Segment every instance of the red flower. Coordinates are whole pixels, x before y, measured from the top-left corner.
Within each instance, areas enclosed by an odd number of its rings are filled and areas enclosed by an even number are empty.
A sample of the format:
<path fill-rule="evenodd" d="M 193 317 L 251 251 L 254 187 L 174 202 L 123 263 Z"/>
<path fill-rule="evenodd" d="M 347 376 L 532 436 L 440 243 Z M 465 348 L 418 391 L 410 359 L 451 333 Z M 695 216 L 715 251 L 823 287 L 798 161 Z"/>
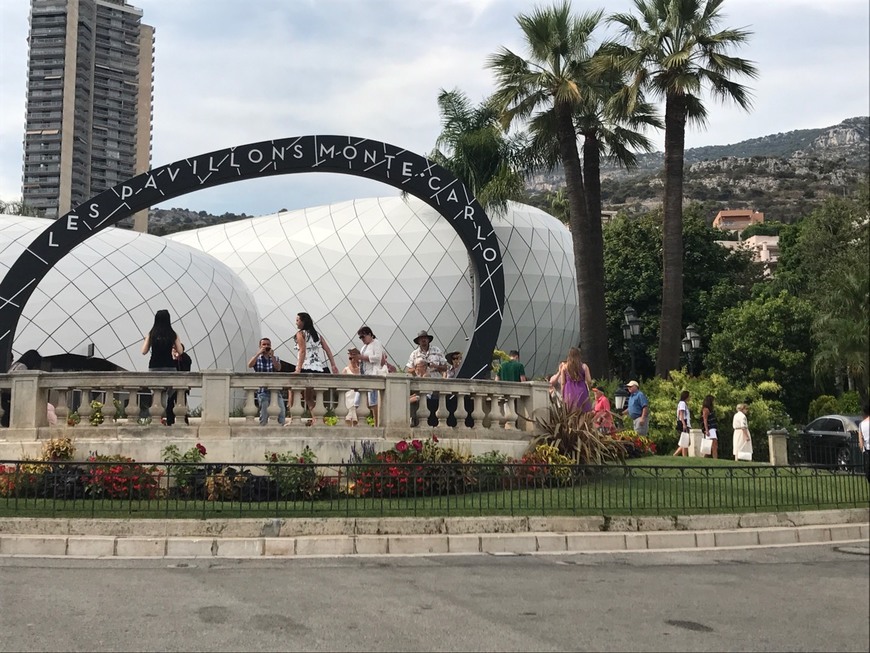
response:
<path fill-rule="evenodd" d="M 408 447 L 408 443 L 404 440 L 397 442 L 397 443 L 395 447 L 398 452 L 403 453 L 407 451 Z"/>
<path fill-rule="evenodd" d="M 416 451 L 421 451 L 423 447 L 422 442 L 416 439 L 411 442 L 411 443 L 413 447 Z"/>
<path fill-rule="evenodd" d="M 278 461 L 278 457 L 277 453 L 272 453 L 271 456 L 271 460 L 272 462 L 276 462 Z"/>
<path fill-rule="evenodd" d="M 196 443 L 196 448 L 201 455 L 205 456 L 207 452 L 206 447 L 199 443 Z"/>
<path fill-rule="evenodd" d="M 433 435 L 432 438 L 433 443 L 438 443 L 439 441 L 438 437 L 435 435 Z"/>

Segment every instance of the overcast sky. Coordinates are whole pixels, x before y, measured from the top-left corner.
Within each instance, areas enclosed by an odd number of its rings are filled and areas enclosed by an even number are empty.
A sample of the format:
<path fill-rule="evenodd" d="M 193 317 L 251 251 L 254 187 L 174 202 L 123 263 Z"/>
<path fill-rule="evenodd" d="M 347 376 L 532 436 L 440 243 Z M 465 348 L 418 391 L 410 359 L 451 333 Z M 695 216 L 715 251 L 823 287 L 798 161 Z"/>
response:
<path fill-rule="evenodd" d="M 459 88 L 477 103 L 494 91 L 492 74 L 485 66 L 486 59 L 502 45 L 524 54 L 515 15 L 532 10 L 535 2 L 508 0 L 132 0 L 144 13 L 144 21 L 156 28 L 152 166 L 157 166 L 220 148 L 263 140 L 310 134 L 343 134 L 379 140 L 422 154 L 430 152 L 441 128 L 435 99 L 440 89 Z M 706 130 L 687 132 L 686 147 L 732 143 L 773 133 L 834 125 L 846 118 L 870 114 L 870 4 L 865 0 L 726 0 L 724 27 L 747 27 L 755 33 L 749 45 L 734 53 L 756 62 L 761 77 L 753 83 L 754 109 L 750 114 L 709 100 L 710 120 Z M 229 212 L 257 215 L 357 198 L 396 194 L 393 188 L 353 177 L 315 173 L 241 182 L 176 198 L 163 205 L 219 213 Z M 20 199 L 25 100 L 29 1 L 0 0 L 0 200 Z M 632 6 L 628 0 L 573 0 L 574 11 L 627 11 Z"/>

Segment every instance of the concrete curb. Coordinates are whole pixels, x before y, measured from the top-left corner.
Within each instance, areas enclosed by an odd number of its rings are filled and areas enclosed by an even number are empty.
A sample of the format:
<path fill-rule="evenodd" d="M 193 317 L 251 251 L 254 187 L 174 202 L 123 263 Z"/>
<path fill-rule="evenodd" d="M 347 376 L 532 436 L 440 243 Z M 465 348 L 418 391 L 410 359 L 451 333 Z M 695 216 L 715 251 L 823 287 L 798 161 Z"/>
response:
<path fill-rule="evenodd" d="M 625 551 L 748 547 L 870 540 L 870 508 L 840 510 L 726 515 L 706 515 L 639 517 L 524 517 L 324 519 L 118 520 L 14 518 L 0 519 L 0 556 L 41 556 L 155 558 L 257 558 L 358 555 L 493 554 L 564 553 L 594 551 Z"/>

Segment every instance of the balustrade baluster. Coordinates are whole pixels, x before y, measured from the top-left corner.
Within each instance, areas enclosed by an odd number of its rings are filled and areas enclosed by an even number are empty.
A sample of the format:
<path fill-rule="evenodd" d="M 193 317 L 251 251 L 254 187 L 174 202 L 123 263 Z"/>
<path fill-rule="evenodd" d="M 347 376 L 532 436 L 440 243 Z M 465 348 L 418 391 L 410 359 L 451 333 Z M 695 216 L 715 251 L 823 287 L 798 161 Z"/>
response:
<path fill-rule="evenodd" d="M 69 388 L 57 388 L 57 403 L 55 407 L 55 412 L 58 418 L 58 424 L 64 426 L 68 426 L 69 408 L 69 402 L 68 398 Z"/>
<path fill-rule="evenodd" d="M 454 415 L 456 422 L 456 429 L 464 429 L 468 428 L 466 425 L 466 419 L 468 416 L 468 412 L 466 409 L 466 400 L 469 396 L 465 393 L 456 392 L 456 397 L 457 405 Z"/>
<path fill-rule="evenodd" d="M 82 424 L 86 424 L 89 423 L 92 412 L 90 394 L 91 396 L 90 388 L 80 388 L 80 403 L 78 413 Z"/>
<path fill-rule="evenodd" d="M 104 402 L 102 412 L 104 419 L 104 423 L 114 423 L 117 411 L 114 401 L 115 396 L 113 390 L 106 390 L 105 393 Z"/>
<path fill-rule="evenodd" d="M 187 398 L 187 393 L 190 386 L 176 386 L 177 396 L 176 403 L 174 409 L 176 424 L 185 423 L 185 419 L 188 413 L 188 407 L 186 402 Z"/>
<path fill-rule="evenodd" d="M 433 393 L 433 401 L 436 402 L 436 406 L 435 415 L 438 421 L 438 426 L 444 429 L 447 425 L 447 418 L 449 414 L 446 407 L 446 395 L 443 393 Z"/>
<path fill-rule="evenodd" d="M 517 429 L 517 413 L 515 408 L 517 396 L 515 395 L 505 395 L 504 409 L 505 429 Z"/>
<path fill-rule="evenodd" d="M 287 409 L 287 413 L 290 417 L 291 424 L 302 424 L 302 417 L 305 411 L 303 404 L 304 391 L 301 391 L 291 386 L 289 396 L 291 404 Z M 294 398 L 294 389 L 296 390 Z"/>
<path fill-rule="evenodd" d="M 472 417 L 474 421 L 475 427 L 489 428 L 488 427 L 485 422 L 485 418 L 486 414 L 484 408 L 484 403 L 485 395 L 476 393 L 471 394 L 474 403 L 473 406 Z"/>
<path fill-rule="evenodd" d="M 267 408 L 267 414 L 271 423 L 277 423 L 277 419 L 280 414 L 279 395 L 282 389 L 270 388 L 267 388 L 270 398 L 269 406 Z"/>
<path fill-rule="evenodd" d="M 253 423 L 258 415 L 258 409 L 256 405 L 255 398 L 259 388 L 245 387 L 245 395 L 246 399 L 243 411 L 244 416 L 247 423 Z"/>
<path fill-rule="evenodd" d="M 490 395 L 491 403 L 490 403 L 492 413 L 494 413 L 498 429 L 505 429 L 508 420 L 507 413 L 508 407 L 504 396 L 499 393 Z"/>
<path fill-rule="evenodd" d="M 315 387 L 313 390 L 313 399 L 314 405 L 310 412 L 311 412 L 313 425 L 323 425 L 323 419 L 327 411 L 325 403 L 328 396 L 328 390 Z"/>
<path fill-rule="evenodd" d="M 125 410 L 128 420 L 128 424 L 133 423 L 138 423 L 140 416 L 140 409 L 141 411 L 139 396 L 139 388 L 127 388 L 128 396 L 128 402 Z"/>
<path fill-rule="evenodd" d="M 160 421 L 165 415 L 165 410 L 163 397 L 165 389 L 156 387 L 152 389 L 152 402 L 149 411 L 149 415 L 152 420 L 152 424 L 155 420 Z"/>

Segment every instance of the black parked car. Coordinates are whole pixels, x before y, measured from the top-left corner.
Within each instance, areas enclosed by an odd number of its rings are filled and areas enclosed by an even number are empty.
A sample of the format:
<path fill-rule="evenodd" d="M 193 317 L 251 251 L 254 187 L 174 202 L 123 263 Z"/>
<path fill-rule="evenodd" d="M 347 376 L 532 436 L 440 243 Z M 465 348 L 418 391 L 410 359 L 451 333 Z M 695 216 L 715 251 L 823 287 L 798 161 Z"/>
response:
<path fill-rule="evenodd" d="M 828 415 L 816 418 L 800 430 L 798 434 L 802 450 L 804 463 L 834 467 L 845 470 L 860 470 L 862 463 L 861 453 L 858 442 L 859 424 L 863 418 L 856 415 Z"/>

